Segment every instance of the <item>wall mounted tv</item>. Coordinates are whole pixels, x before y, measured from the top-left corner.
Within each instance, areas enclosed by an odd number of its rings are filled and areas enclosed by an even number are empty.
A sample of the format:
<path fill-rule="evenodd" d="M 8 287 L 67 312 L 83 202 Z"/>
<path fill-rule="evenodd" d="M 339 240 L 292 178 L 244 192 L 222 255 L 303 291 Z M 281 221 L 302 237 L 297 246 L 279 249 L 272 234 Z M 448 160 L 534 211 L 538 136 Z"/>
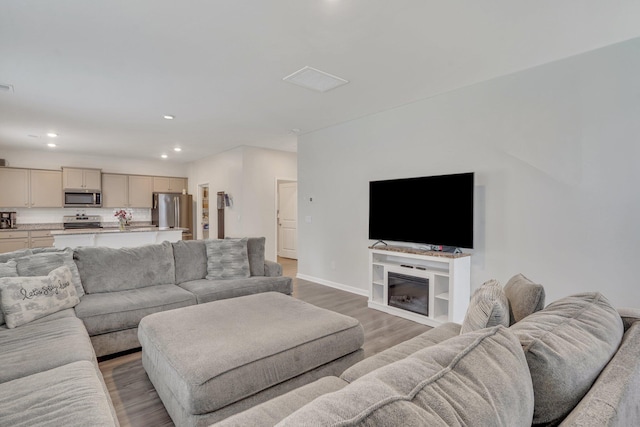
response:
<path fill-rule="evenodd" d="M 369 205 L 369 239 L 386 241 L 405 242 L 473 249 L 474 183 L 474 172 L 466 173 L 387 180 L 370 182 Z"/>

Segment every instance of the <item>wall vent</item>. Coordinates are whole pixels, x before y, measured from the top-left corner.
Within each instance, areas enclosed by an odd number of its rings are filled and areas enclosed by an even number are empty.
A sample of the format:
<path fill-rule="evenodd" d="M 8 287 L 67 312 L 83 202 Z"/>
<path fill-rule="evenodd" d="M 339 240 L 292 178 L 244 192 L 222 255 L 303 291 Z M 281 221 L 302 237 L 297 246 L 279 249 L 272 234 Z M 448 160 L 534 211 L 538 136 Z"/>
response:
<path fill-rule="evenodd" d="M 348 83 L 349 81 L 311 67 L 305 65 L 305 67 L 283 78 L 283 80 L 300 86 L 320 92 L 325 92 Z"/>

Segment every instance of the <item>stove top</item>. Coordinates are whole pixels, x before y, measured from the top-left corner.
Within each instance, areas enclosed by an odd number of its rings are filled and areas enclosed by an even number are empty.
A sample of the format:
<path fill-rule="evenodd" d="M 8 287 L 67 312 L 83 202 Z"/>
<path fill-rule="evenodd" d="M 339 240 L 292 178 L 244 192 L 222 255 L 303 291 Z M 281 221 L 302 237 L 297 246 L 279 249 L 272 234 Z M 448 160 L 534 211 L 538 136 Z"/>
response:
<path fill-rule="evenodd" d="M 101 217 L 97 215 L 89 215 L 77 214 L 75 215 L 63 216 L 63 225 L 64 229 L 94 228 L 101 228 Z"/>

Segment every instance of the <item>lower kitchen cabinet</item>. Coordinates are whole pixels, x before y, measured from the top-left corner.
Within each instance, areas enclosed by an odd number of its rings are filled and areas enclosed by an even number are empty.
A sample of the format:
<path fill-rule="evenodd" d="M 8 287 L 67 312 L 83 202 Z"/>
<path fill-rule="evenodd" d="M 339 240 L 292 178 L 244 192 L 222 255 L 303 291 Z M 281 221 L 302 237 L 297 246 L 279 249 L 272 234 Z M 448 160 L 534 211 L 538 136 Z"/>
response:
<path fill-rule="evenodd" d="M 9 230 L 5 231 L 0 231 L 0 253 L 5 253 L 28 248 L 36 248 L 53 247 L 54 239 L 50 230 L 33 230 L 29 231 L 25 230 Z"/>

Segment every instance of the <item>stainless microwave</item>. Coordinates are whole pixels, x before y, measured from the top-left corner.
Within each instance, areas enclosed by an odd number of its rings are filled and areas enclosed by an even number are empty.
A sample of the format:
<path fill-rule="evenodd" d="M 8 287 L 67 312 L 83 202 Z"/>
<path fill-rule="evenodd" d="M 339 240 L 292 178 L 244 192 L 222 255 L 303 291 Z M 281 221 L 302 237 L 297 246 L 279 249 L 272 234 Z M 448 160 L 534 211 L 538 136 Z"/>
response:
<path fill-rule="evenodd" d="M 66 191 L 64 193 L 64 207 L 102 207 L 102 197 L 101 192 L 97 191 L 94 192 Z"/>

